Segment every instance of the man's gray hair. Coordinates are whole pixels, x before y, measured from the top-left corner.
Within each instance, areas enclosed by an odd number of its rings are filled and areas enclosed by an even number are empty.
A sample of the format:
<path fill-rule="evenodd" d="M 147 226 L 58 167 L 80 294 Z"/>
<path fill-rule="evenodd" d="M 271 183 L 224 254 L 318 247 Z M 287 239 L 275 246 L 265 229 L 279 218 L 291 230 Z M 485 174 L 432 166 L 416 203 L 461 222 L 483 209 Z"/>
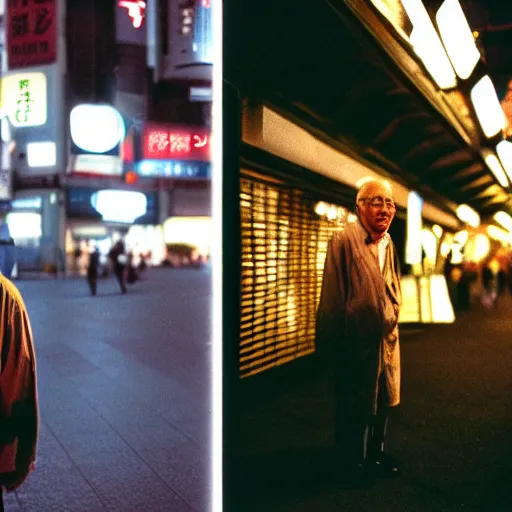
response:
<path fill-rule="evenodd" d="M 378 184 L 383 186 L 388 189 L 391 195 L 393 191 L 390 183 L 386 180 L 378 178 L 370 177 L 366 177 L 368 178 L 363 178 L 357 183 L 358 189 L 356 197 L 356 204 L 360 198 L 364 196 L 367 190 L 373 185 Z"/>

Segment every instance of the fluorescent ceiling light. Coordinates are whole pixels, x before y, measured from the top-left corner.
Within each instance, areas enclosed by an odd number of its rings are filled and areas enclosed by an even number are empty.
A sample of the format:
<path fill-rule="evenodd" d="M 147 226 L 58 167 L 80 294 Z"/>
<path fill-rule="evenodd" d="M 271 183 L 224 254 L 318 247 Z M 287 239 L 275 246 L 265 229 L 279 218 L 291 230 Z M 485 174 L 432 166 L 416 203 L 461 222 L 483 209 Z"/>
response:
<path fill-rule="evenodd" d="M 469 78 L 480 58 L 480 53 L 477 49 L 473 35 L 470 27 L 458 0 L 445 0 L 439 9 L 436 16 L 437 23 L 445 47 L 454 69 L 460 78 L 465 79 Z"/>
<path fill-rule="evenodd" d="M 510 181 L 512 182 L 512 143 L 508 141 L 504 140 L 497 144 L 496 149 L 502 165 L 504 169 L 507 174 Z"/>
<path fill-rule="evenodd" d="M 444 232 L 442 227 L 437 224 L 436 224 L 432 226 L 432 230 L 436 236 L 436 237 L 440 239 L 442 237 L 443 233 Z"/>
<path fill-rule="evenodd" d="M 489 152 L 484 153 L 484 158 L 487 165 L 494 175 L 502 187 L 507 188 L 509 185 L 508 179 L 498 158 L 493 152 Z"/>
<path fill-rule="evenodd" d="M 27 145 L 27 158 L 29 167 L 51 167 L 56 165 L 56 142 L 29 142 Z"/>
<path fill-rule="evenodd" d="M 472 89 L 470 93 L 472 102 L 482 129 L 486 137 L 492 137 L 498 134 L 506 126 L 506 119 L 493 83 L 489 76 L 485 75 Z"/>
<path fill-rule="evenodd" d="M 442 43 L 430 18 L 421 0 L 402 0 L 403 5 L 413 26 L 413 29 L 410 35 L 410 40 L 415 52 L 422 61 L 430 74 L 440 88 L 445 89 L 454 88 L 457 84 L 456 76 Z"/>
<path fill-rule="evenodd" d="M 509 243 L 510 239 L 510 234 L 506 231 L 496 226 L 492 225 L 488 225 L 487 228 L 487 233 L 489 237 L 495 240 L 499 241 L 503 243 Z"/>
<path fill-rule="evenodd" d="M 503 211 L 498 211 L 494 216 L 494 220 L 497 222 L 510 232 L 512 232 L 512 219 L 509 214 Z"/>
<path fill-rule="evenodd" d="M 480 224 L 480 217 L 478 213 L 473 209 L 469 205 L 463 204 L 458 206 L 456 213 L 460 220 L 465 223 L 475 228 L 477 228 Z"/>

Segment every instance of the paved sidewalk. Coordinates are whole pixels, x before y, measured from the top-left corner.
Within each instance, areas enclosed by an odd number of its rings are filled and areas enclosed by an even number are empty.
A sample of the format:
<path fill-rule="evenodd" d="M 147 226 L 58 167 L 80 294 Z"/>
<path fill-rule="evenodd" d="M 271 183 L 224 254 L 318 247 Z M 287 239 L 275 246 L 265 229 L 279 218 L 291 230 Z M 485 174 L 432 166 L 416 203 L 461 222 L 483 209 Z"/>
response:
<path fill-rule="evenodd" d="M 512 300 L 507 297 L 497 310 L 484 310 L 477 304 L 472 311 L 461 313 L 455 324 L 427 326 L 420 330 L 402 330 L 403 402 L 391 419 L 387 447 L 404 463 L 405 471 L 401 479 L 377 482 L 376 486 L 368 490 L 343 489 L 333 478 L 333 400 L 331 378 L 327 373 L 309 380 L 257 405 L 247 406 L 242 419 L 243 469 L 238 473 L 243 484 L 236 512 L 264 511 L 295 512 L 450 512 L 511 512 L 512 506 Z"/>
<path fill-rule="evenodd" d="M 209 490 L 210 311 L 211 297 L 210 275 L 199 270 L 150 269 L 144 280 L 129 286 L 127 295 L 121 296 L 115 279 L 99 280 L 97 297 L 90 297 L 85 279 L 16 281 L 27 303 L 35 338 L 41 419 L 39 448 L 36 470 L 18 491 L 5 496 L 6 511 L 73 512 L 120 511 L 203 512 L 208 510 Z"/>

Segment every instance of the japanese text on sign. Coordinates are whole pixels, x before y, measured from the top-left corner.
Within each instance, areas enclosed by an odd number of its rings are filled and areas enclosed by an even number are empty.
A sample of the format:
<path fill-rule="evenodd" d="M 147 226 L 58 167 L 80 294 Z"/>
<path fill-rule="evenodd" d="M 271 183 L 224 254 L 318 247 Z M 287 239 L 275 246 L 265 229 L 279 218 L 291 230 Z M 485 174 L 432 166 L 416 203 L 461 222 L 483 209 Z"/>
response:
<path fill-rule="evenodd" d="M 2 78 L 1 83 L 1 102 L 12 124 L 16 127 L 40 126 L 45 124 L 47 120 L 47 83 L 45 74 L 40 72 L 27 73 L 23 72 L 9 75 Z"/>
<path fill-rule="evenodd" d="M 8 63 L 9 69 L 52 63 L 56 58 L 57 19 L 56 14 L 56 0 L 7 0 L 7 35 Z"/>
<path fill-rule="evenodd" d="M 179 159 L 205 161 L 210 161 L 210 134 L 203 129 L 179 128 L 146 128 L 144 135 L 144 145 L 143 152 L 144 158 L 151 159 L 174 160 Z"/>

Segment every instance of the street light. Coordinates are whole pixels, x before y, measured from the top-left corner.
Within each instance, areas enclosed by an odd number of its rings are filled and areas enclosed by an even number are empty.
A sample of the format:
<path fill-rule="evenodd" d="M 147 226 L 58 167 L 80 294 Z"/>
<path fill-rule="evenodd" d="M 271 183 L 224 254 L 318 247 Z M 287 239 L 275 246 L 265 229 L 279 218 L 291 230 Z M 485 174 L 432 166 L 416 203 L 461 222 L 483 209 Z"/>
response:
<path fill-rule="evenodd" d="M 509 186 L 509 182 L 504 170 L 497 156 L 492 152 L 487 150 L 482 152 L 485 161 L 487 165 L 498 181 L 502 187 L 506 188 Z"/>
<path fill-rule="evenodd" d="M 504 227 L 504 228 L 508 230 L 510 235 L 512 232 L 512 219 L 509 214 L 503 211 L 500 211 L 494 214 L 494 220 Z"/>
<path fill-rule="evenodd" d="M 477 228 L 480 224 L 480 217 L 478 213 L 473 209 L 469 206 L 465 204 L 462 204 L 458 206 L 456 211 L 457 215 L 461 221 L 475 228 Z"/>
<path fill-rule="evenodd" d="M 421 0 L 402 0 L 402 3 L 413 26 L 413 29 L 410 35 L 410 40 L 415 52 L 422 61 L 430 74 L 437 84 L 442 89 L 449 89 L 454 88 L 457 84 L 456 76 L 449 59 L 433 24 Z"/>
<path fill-rule="evenodd" d="M 504 140 L 497 144 L 496 149 L 502 165 L 508 176 L 508 177 L 512 183 L 512 143 L 508 141 Z"/>
<path fill-rule="evenodd" d="M 490 138 L 502 131 L 506 124 L 506 119 L 493 83 L 489 76 L 487 74 L 477 82 L 470 92 L 472 102 L 482 129 L 486 137 Z"/>
<path fill-rule="evenodd" d="M 454 69 L 460 78 L 464 79 L 468 79 L 480 59 L 480 53 L 477 49 L 473 35 L 470 27 L 458 0 L 445 0 L 437 12 L 436 19 L 439 30 L 445 47 Z"/>

